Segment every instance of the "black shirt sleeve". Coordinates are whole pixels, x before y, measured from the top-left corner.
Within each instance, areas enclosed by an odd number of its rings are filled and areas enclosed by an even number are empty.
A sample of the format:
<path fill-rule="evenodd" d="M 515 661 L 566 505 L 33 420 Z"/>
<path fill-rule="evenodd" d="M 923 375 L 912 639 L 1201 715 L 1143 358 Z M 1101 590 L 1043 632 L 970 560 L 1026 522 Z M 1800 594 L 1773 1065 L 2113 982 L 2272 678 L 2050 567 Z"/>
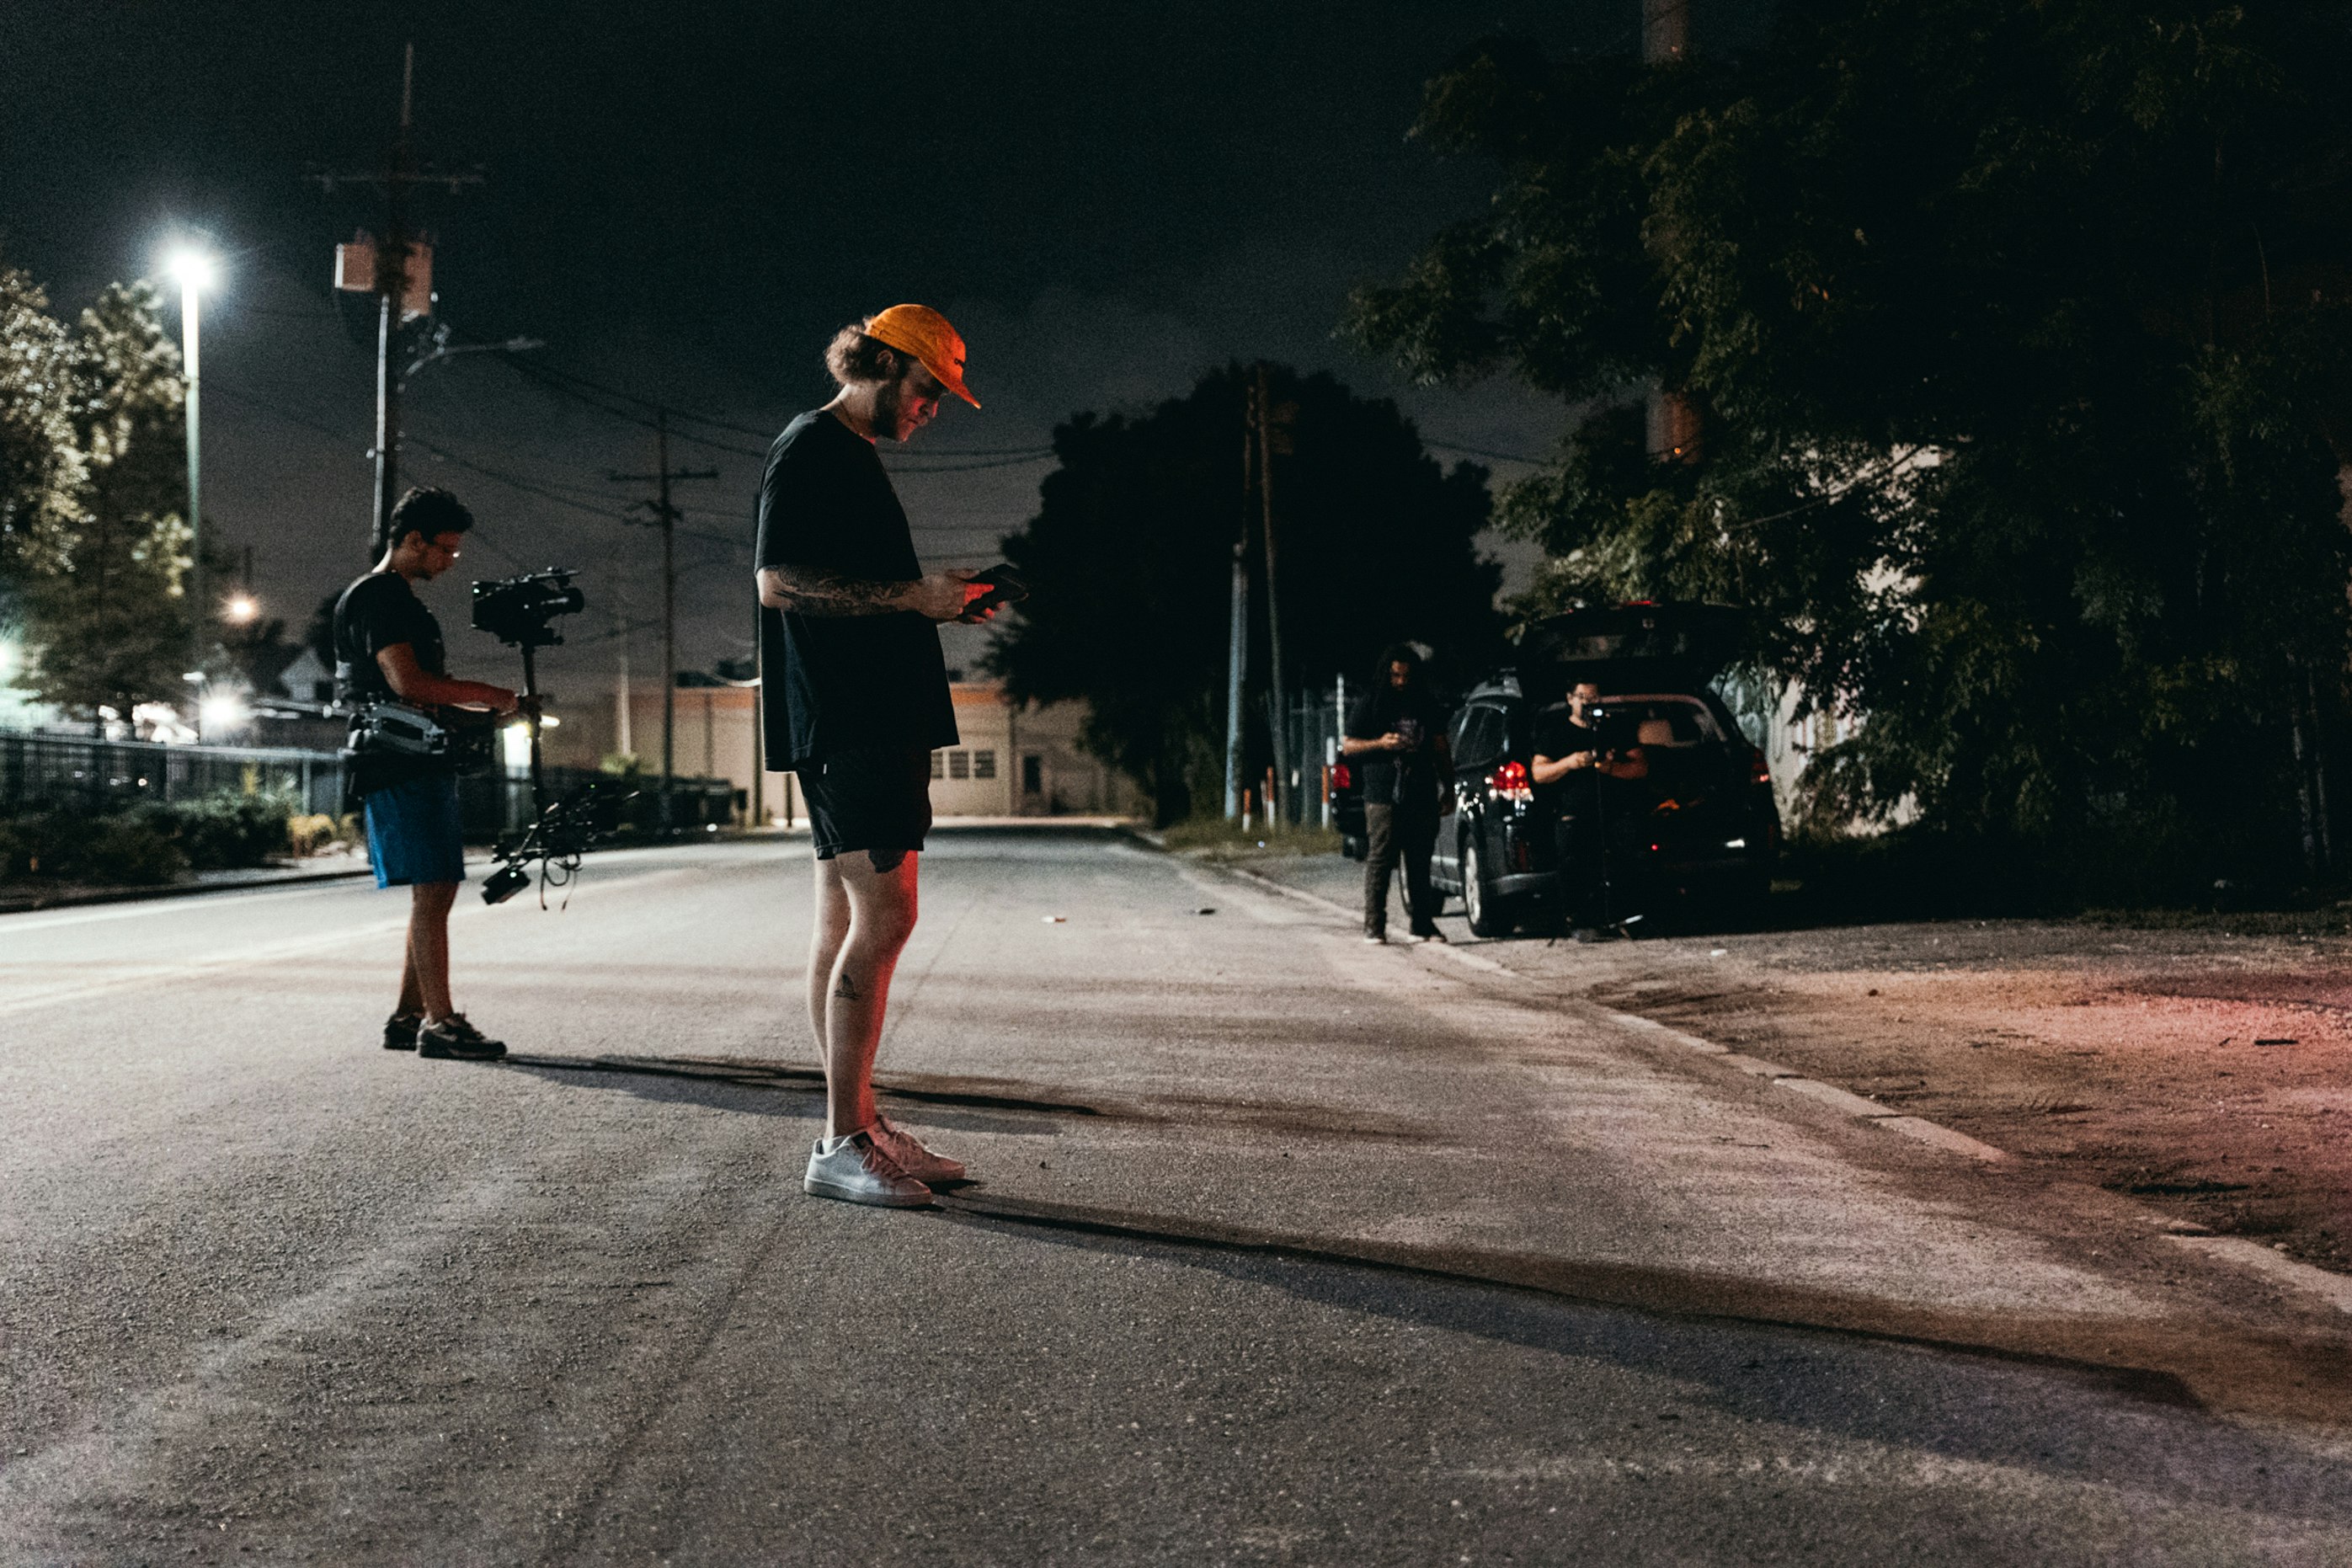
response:
<path fill-rule="evenodd" d="M 847 524 L 856 510 L 848 491 L 847 464 L 829 438 L 834 435 L 814 423 L 788 433 L 772 447 L 763 474 L 759 503 L 755 565 L 761 569 L 797 563 L 840 567 Z M 853 440 L 858 438 L 845 431 L 837 433 Z"/>
<path fill-rule="evenodd" d="M 1377 693 L 1360 698 L 1351 708 L 1347 718 L 1343 732 L 1346 738 L 1364 740 L 1377 740 L 1388 731 L 1379 710 L 1380 702 Z"/>

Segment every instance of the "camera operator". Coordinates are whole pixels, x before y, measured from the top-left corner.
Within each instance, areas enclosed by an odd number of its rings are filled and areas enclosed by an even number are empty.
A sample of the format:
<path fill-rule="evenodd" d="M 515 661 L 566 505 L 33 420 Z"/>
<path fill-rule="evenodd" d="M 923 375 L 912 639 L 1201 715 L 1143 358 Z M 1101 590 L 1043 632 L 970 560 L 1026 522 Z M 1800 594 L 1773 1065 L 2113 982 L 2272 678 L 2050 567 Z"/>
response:
<path fill-rule="evenodd" d="M 893 972 L 917 919 L 918 864 L 929 822 L 929 753 L 959 739 L 936 624 L 967 618 L 967 606 L 988 591 L 966 572 L 922 572 L 907 519 L 876 449 L 879 438 L 903 442 L 933 419 L 947 395 L 979 406 L 963 384 L 964 342 L 942 315 L 921 305 L 900 304 L 840 331 L 826 350 L 825 365 L 841 390 L 829 405 L 793 419 L 771 447 L 759 500 L 755 569 L 761 619 L 761 720 L 767 756 L 798 773 L 810 817 L 816 881 L 807 1001 L 827 1085 L 825 1135 L 813 1148 L 803 1186 L 809 1194 L 893 1207 L 929 1205 L 932 1183 L 961 1179 L 964 1167 L 929 1150 L 878 1111 L 871 1082 Z"/>
<path fill-rule="evenodd" d="M 1611 798 L 1618 784 L 1648 777 L 1647 755 L 1638 744 L 1620 744 L 1593 716 L 1601 694 L 1595 682 L 1579 682 L 1571 687 L 1564 703 L 1546 709 L 1538 718 L 1532 748 L 1530 781 L 1552 801 L 1559 815 L 1558 839 L 1560 875 L 1570 915 L 1579 941 L 1601 941 L 1617 911 L 1612 910 L 1609 857 L 1616 847 L 1609 837 L 1612 811 L 1621 823 L 1633 820 L 1634 801 Z"/>
<path fill-rule="evenodd" d="M 399 1000 L 384 1026 L 383 1047 L 441 1058 L 493 1059 L 505 1055 L 504 1044 L 486 1037 L 451 1004 L 446 921 L 465 873 L 455 763 L 442 757 L 371 754 L 363 746 L 350 760 L 353 790 L 363 803 L 370 853 L 378 887 L 410 886 L 411 904 Z M 336 605 L 332 624 L 340 700 L 348 705 L 394 701 L 421 709 L 470 709 L 501 716 L 520 709 L 520 694 L 505 687 L 449 678 L 440 625 L 413 590 L 450 569 L 459 558 L 462 536 L 473 527 L 472 513 L 447 490 L 418 487 L 406 491 L 391 511 L 383 553 L 373 570 L 350 584 Z"/>
<path fill-rule="evenodd" d="M 1362 776 L 1368 847 L 1365 861 L 1363 941 L 1385 943 L 1389 891 L 1393 873 L 1402 863 L 1410 941 L 1445 942 L 1433 921 L 1440 902 L 1429 879 L 1441 814 L 1451 810 L 1451 761 L 1444 731 L 1444 710 L 1423 683 L 1421 653 L 1411 644 L 1396 644 L 1381 655 L 1372 689 L 1347 715 L 1339 754 L 1355 760 Z"/>

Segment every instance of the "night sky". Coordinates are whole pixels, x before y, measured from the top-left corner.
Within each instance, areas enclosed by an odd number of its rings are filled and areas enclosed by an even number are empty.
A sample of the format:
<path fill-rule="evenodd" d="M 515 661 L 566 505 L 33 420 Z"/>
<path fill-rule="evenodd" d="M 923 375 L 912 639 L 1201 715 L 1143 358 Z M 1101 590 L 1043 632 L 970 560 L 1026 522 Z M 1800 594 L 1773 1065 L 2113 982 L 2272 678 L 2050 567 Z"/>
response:
<path fill-rule="evenodd" d="M 1079 410 L 1145 409 L 1229 358 L 1331 369 L 1360 392 L 1399 396 L 1433 443 L 1537 454 L 1557 439 L 1562 411 L 1504 383 L 1463 392 L 1418 392 L 1331 333 L 1348 287 L 1392 275 L 1443 221 L 1477 210 L 1493 171 L 1443 163 L 1404 137 L 1425 79 L 1482 34 L 1508 29 L 1559 49 L 1633 49 L 1638 0 L 1319 4 L 766 5 L 141 4 L 11 0 L 0 7 L 0 255 L 35 273 L 68 313 L 109 279 L 150 274 L 176 228 L 208 232 L 228 268 L 204 316 L 206 516 L 230 544 L 254 547 L 256 588 L 296 636 L 318 598 L 360 571 L 371 499 L 373 301 L 331 291 L 332 247 L 381 212 L 365 186 L 323 192 L 304 174 L 381 166 L 396 114 L 402 43 L 415 41 L 419 161 L 486 174 L 477 189 L 421 198 L 415 220 L 435 234 L 439 315 L 463 342 L 544 339 L 528 362 L 731 425 L 680 425 L 672 464 L 719 469 L 718 479 L 682 486 L 681 667 L 748 651 L 750 514 L 765 435 L 831 395 L 819 355 L 834 328 L 903 299 L 937 305 L 964 331 L 980 414 L 954 405 L 891 462 L 929 563 L 984 565 L 1032 510 L 1052 426 Z M 428 366 L 410 384 L 403 479 L 455 489 L 481 520 L 456 578 L 562 563 L 580 568 L 593 603 L 546 665 L 558 694 L 610 687 L 625 592 L 638 672 L 658 660 L 656 536 L 619 518 L 644 488 L 605 482 L 608 469 L 649 470 L 654 437 L 625 401 L 567 396 L 488 354 Z M 449 628 L 457 673 L 511 679 L 510 656 L 461 626 L 463 589 L 448 578 L 427 593 Z M 950 663 L 975 658 L 982 633 L 950 630 Z"/>

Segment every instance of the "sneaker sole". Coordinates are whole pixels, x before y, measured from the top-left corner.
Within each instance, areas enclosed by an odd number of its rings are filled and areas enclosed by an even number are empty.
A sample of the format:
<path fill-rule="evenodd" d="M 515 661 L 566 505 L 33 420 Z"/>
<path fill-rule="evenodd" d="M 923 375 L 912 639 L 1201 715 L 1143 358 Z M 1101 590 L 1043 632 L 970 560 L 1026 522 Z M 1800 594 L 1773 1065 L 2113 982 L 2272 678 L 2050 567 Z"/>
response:
<path fill-rule="evenodd" d="M 507 1055 L 503 1048 L 489 1052 L 433 1049 L 420 1046 L 415 1048 L 419 1057 L 427 1059 L 469 1060 L 487 1061 L 502 1059 Z"/>
<path fill-rule="evenodd" d="M 846 1187 L 813 1177 L 803 1177 L 803 1190 L 806 1194 L 870 1206 L 912 1208 L 931 1206 L 934 1195 L 928 1192 L 916 1194 L 898 1194 Z"/>

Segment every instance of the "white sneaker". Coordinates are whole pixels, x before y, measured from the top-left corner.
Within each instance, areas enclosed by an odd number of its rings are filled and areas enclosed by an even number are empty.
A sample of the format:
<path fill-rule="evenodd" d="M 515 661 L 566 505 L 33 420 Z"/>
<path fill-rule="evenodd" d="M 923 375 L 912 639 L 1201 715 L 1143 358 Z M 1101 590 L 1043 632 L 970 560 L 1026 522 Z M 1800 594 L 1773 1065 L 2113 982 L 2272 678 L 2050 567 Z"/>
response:
<path fill-rule="evenodd" d="M 906 1173 L 926 1184 L 964 1180 L 966 1173 L 965 1165 L 929 1150 L 912 1134 L 878 1113 L 870 1130 L 876 1140 Z"/>
<path fill-rule="evenodd" d="M 908 1207 L 928 1206 L 933 1198 L 929 1188 L 908 1173 L 867 1129 L 846 1135 L 815 1142 L 803 1180 L 803 1191 L 814 1195 L 879 1206 Z"/>

